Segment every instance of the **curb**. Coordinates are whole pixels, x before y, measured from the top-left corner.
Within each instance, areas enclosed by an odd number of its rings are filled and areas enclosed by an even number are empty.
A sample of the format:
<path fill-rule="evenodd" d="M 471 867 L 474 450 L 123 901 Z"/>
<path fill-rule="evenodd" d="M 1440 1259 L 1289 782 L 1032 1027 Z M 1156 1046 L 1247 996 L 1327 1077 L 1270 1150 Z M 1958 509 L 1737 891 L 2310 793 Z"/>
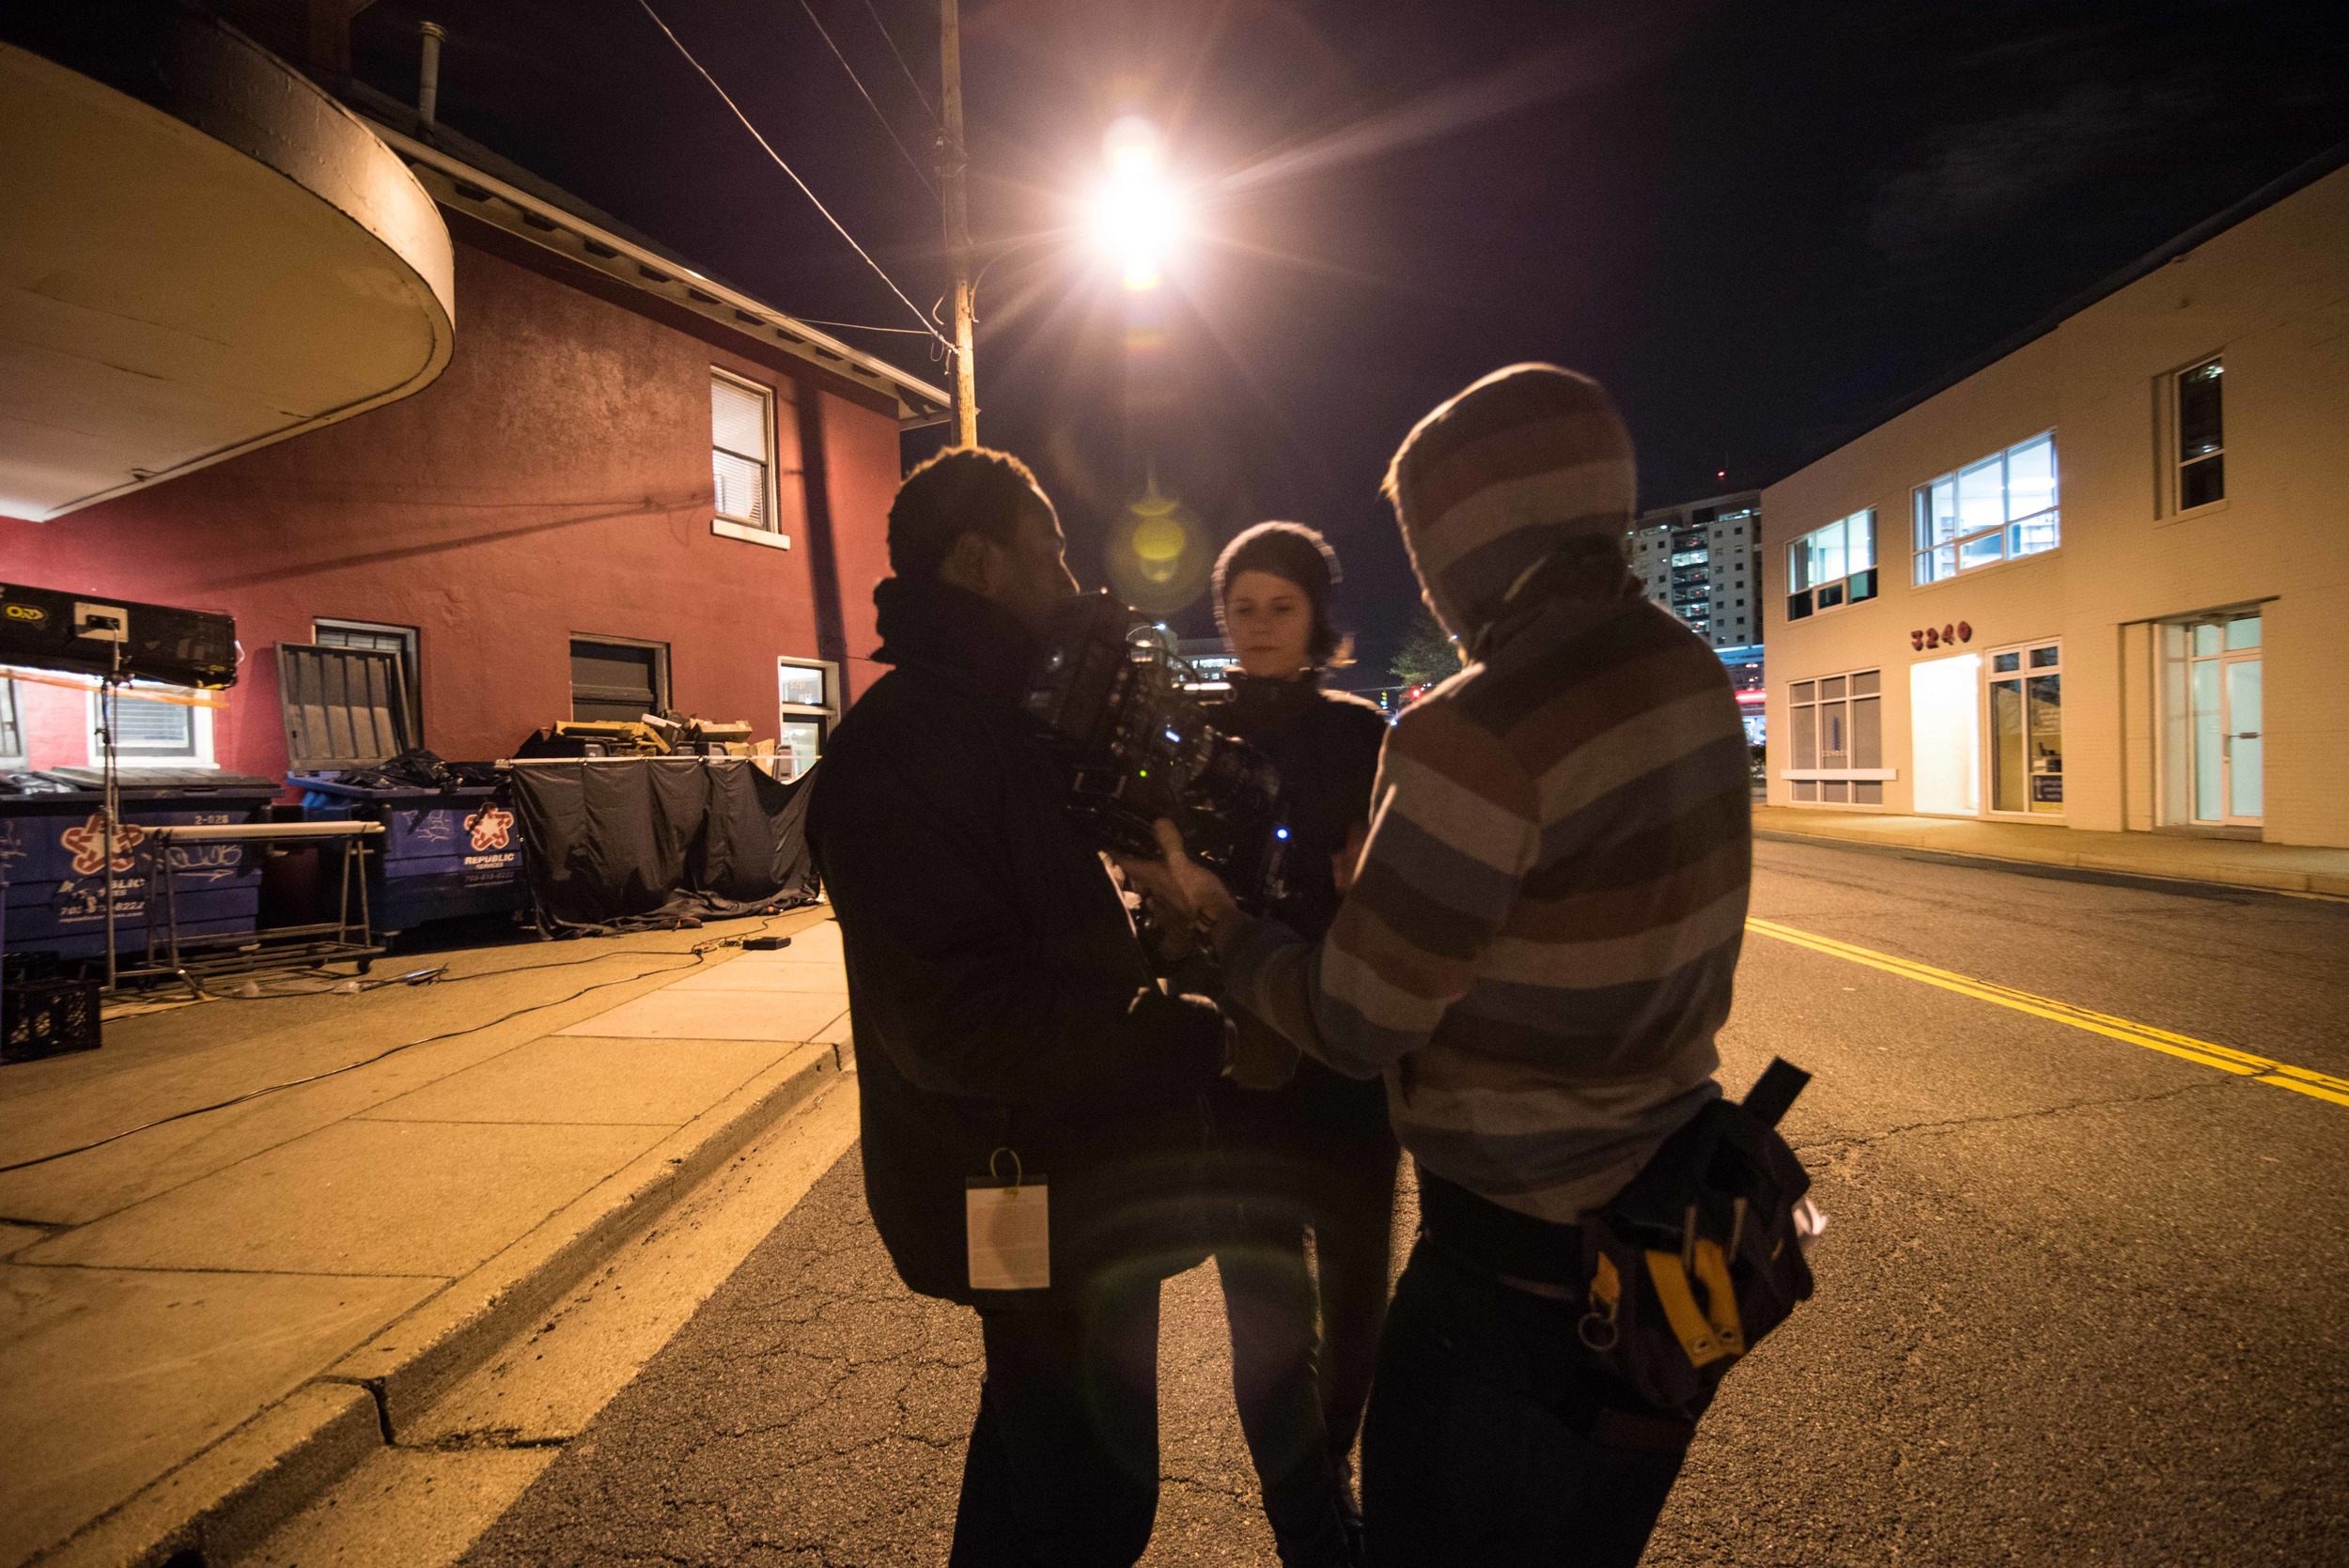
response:
<path fill-rule="evenodd" d="M 385 1447 L 439 1395 L 757 1136 L 843 1076 L 837 1047 L 808 1043 L 798 1048 L 343 1359 L 65 1541 L 30 1560 L 40 1568 L 159 1568 L 175 1559 L 219 1567 L 255 1549 L 275 1527 L 308 1505 L 368 1455 Z"/>
<path fill-rule="evenodd" d="M 2190 874 L 2155 870 L 2084 850 L 2042 856 L 2000 855 L 1883 839 L 1802 831 L 1776 827 L 1753 829 L 1755 840 L 1840 846 L 1870 851 L 1915 855 L 1950 862 L 1998 867 L 2027 866 L 2079 871 L 2147 881 L 2225 888 L 2335 901 L 2349 901 L 2349 877 L 2315 872 L 2247 870 L 2218 874 Z"/>

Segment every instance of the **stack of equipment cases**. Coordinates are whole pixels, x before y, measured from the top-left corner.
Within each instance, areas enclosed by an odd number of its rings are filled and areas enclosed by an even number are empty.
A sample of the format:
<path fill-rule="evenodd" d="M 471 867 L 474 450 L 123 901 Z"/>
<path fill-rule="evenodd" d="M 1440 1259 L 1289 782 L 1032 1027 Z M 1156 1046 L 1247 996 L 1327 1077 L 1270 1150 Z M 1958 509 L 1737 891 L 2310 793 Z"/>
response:
<path fill-rule="evenodd" d="M 375 820 L 386 830 L 379 852 L 367 856 L 367 908 L 375 932 L 385 941 L 428 921 L 515 910 L 524 902 L 521 834 L 512 812 L 488 784 L 447 789 L 362 785 L 338 782 L 341 772 L 376 768 L 410 748 L 416 722 L 397 655 L 384 650 L 280 644 L 278 653 L 289 761 L 288 785 L 301 792 L 306 820 Z"/>
<path fill-rule="evenodd" d="M 102 958 L 105 952 L 106 889 L 101 773 L 96 768 L 72 768 L 0 779 L 0 880 L 5 880 L 5 948 L 9 953 L 47 953 L 66 960 Z M 261 820 L 277 786 L 267 779 L 213 769 L 134 768 L 119 771 L 121 824 L 114 845 L 116 947 L 125 964 L 136 961 L 148 948 L 150 919 L 157 945 L 163 940 L 163 913 L 154 896 L 154 851 L 146 835 L 152 827 L 237 824 Z M 256 929 L 261 875 L 259 846 L 238 843 L 179 846 L 172 850 L 180 942 L 212 944 L 251 939 Z"/>

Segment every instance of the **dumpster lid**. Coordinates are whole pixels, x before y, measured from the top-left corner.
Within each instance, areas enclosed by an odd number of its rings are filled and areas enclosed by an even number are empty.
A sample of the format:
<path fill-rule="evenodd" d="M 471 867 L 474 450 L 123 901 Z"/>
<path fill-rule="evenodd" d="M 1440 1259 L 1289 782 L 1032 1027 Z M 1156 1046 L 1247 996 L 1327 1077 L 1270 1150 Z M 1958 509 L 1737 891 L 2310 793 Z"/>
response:
<path fill-rule="evenodd" d="M 381 763 L 411 748 L 412 726 L 399 654 L 385 650 L 282 643 L 276 646 L 280 691 L 290 771 L 332 770 Z"/>
<path fill-rule="evenodd" d="M 212 768 L 140 767 L 132 769 L 117 769 L 117 787 L 126 795 L 145 796 L 159 793 L 274 795 L 279 786 L 268 778 Z M 104 775 L 101 768 L 65 767 L 43 770 L 39 777 L 59 781 L 81 790 L 102 790 Z"/>

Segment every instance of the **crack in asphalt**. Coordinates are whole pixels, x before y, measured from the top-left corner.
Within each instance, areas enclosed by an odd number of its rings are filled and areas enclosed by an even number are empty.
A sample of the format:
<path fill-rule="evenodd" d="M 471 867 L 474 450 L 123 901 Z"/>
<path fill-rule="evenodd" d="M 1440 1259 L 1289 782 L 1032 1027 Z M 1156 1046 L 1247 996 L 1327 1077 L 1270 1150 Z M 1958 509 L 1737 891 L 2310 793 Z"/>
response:
<path fill-rule="evenodd" d="M 2026 1110 L 1904 1124 L 1873 1133 L 1787 1141 L 1798 1156 L 1812 1150 L 1839 1151 L 1872 1147 L 1906 1135 L 2048 1119 L 2082 1110 L 2157 1103 L 2196 1094 L 2214 1093 L 2227 1088 L 2235 1075 L 2229 1075 L 2146 1094 L 2087 1099 Z"/>

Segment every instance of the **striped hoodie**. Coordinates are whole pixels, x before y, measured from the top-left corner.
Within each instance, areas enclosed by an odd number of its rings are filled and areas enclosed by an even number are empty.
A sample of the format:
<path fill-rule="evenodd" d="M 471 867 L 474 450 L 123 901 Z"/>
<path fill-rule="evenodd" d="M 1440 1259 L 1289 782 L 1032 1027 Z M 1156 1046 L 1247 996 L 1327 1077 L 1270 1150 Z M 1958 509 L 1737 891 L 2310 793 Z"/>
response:
<path fill-rule="evenodd" d="M 1503 1206 L 1564 1224 L 1612 1197 L 1671 1132 L 1717 1094 L 1714 1037 L 1729 1013 L 1751 864 L 1747 747 L 1726 670 L 1698 637 L 1642 598 L 1620 553 L 1631 496 L 1629 441 L 1595 382 L 1549 366 L 1520 366 L 1485 380 L 1424 421 L 1398 457 L 1390 486 L 1430 605 L 1477 658 L 1401 717 L 1386 742 L 1373 792 L 1371 832 L 1355 883 L 1326 941 L 1311 947 L 1273 922 L 1253 921 L 1224 933 L 1224 962 L 1234 999 L 1341 1072 L 1385 1077 L 1396 1134 L 1423 1166 Z"/>

